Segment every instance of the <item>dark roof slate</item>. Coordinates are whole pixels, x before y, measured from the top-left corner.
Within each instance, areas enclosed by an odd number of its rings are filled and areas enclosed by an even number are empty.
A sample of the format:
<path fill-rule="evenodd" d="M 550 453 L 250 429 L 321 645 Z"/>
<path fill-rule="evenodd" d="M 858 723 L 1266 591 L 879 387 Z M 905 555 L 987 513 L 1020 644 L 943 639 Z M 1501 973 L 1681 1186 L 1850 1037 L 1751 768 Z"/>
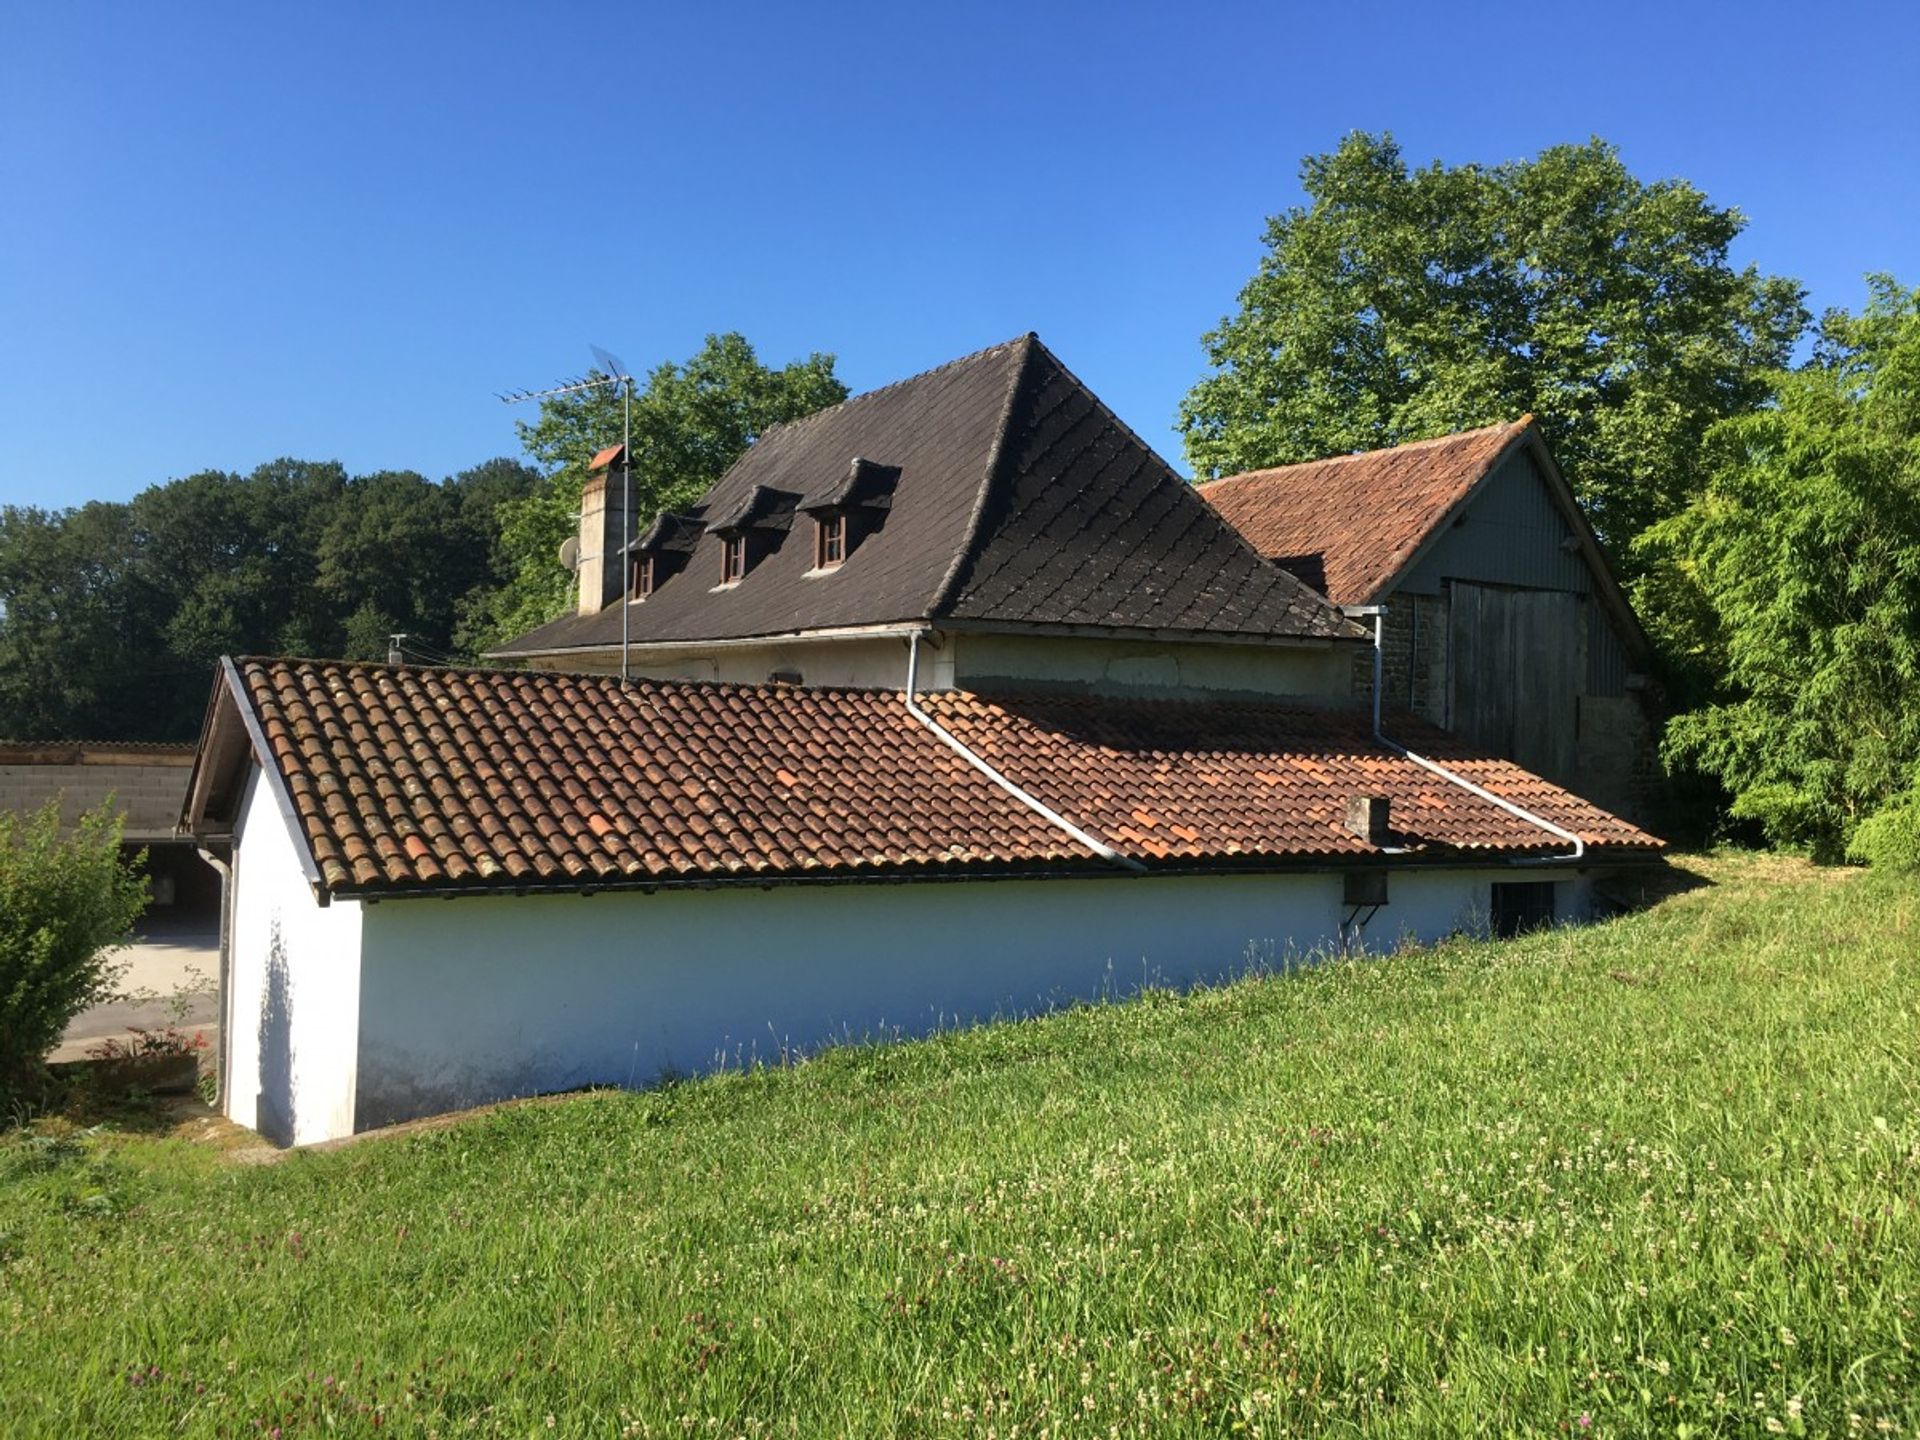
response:
<path fill-rule="evenodd" d="M 719 539 L 710 530 L 699 537 L 685 566 L 629 610 L 635 645 L 747 638 L 822 629 L 932 621 L 1179 631 L 1205 637 L 1365 638 L 1364 633 L 1293 578 L 1274 570 L 1030 334 L 767 431 L 702 499 L 702 515 L 731 518 L 753 507 L 756 488 L 800 497 L 786 528 L 770 529 L 742 582 L 720 591 Z M 843 494 L 855 458 L 896 470 L 885 510 L 871 513 L 845 561 L 829 575 L 815 574 L 808 508 Z M 622 611 L 614 604 L 593 615 L 562 617 L 496 651 L 500 656 L 607 647 L 619 643 Z"/>
<path fill-rule="evenodd" d="M 1037 340 L 1006 422 L 999 462 L 987 483 L 980 526 L 957 567 L 954 586 L 934 611 L 936 618 L 1028 624 L 1351 639 L 1356 630 L 1321 597 L 1269 565 Z"/>

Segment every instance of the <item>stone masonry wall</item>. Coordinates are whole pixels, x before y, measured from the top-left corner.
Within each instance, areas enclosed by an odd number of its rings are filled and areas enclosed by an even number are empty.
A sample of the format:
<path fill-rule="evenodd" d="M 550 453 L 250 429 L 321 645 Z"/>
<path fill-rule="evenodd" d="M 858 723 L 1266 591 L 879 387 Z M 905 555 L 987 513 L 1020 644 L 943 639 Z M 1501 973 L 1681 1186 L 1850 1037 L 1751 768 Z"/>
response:
<path fill-rule="evenodd" d="M 1395 594 L 1388 602 L 1382 645 L 1383 699 L 1386 710 L 1409 710 L 1436 725 L 1444 725 L 1447 719 L 1448 687 L 1447 607 L 1444 596 Z M 1369 651 L 1355 656 L 1351 689 L 1356 699 L 1371 703 L 1372 657 Z"/>

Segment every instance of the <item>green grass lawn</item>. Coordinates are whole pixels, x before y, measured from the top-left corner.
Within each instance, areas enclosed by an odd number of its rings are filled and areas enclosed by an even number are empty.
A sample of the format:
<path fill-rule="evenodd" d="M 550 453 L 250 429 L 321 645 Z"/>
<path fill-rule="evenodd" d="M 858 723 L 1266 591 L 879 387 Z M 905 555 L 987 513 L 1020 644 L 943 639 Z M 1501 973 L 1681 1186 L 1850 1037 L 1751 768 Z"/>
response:
<path fill-rule="evenodd" d="M 1684 861 L 1714 883 L 1607 926 L 1320 967 L 1185 997 L 1163 996 L 639 1094 L 597 1094 L 502 1109 L 452 1126 L 249 1167 L 185 1141 L 42 1131 L 0 1143 L 0 1430 L 9 1436 L 395 1433 L 433 1435 L 1117 1435 L 1209 1433 L 1913 1434 L 1920 1423 L 1920 885 L 1751 856 Z"/>

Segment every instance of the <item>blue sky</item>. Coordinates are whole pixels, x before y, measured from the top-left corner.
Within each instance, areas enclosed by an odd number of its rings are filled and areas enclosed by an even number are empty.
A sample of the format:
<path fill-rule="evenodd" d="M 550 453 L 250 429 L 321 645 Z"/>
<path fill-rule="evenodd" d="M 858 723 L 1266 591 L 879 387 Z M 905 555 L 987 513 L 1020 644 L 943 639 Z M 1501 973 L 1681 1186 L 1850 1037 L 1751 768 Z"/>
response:
<path fill-rule="evenodd" d="M 1175 406 L 1204 368 L 1197 338 L 1226 311 L 1258 260 L 1264 217 L 1298 200 L 1297 163 L 1355 129 L 1392 130 L 1412 161 L 1495 162 L 1598 133 L 1643 177 L 1684 176 L 1751 217 L 1737 256 L 1806 282 L 1815 307 L 1858 304 L 1869 269 L 1920 284 L 1920 11 L 1907 5 L 1374 5 L 651 6 L 610 4 L 41 5 L 0 6 L 0 502 L 57 506 L 113 497 L 201 468 L 244 469 L 281 454 L 443 475 L 517 446 L 497 391 L 579 373 L 595 341 L 639 366 L 691 354 L 707 331 L 741 329 L 770 361 L 830 349 L 857 391 L 1032 328 L 1176 465 Z"/>

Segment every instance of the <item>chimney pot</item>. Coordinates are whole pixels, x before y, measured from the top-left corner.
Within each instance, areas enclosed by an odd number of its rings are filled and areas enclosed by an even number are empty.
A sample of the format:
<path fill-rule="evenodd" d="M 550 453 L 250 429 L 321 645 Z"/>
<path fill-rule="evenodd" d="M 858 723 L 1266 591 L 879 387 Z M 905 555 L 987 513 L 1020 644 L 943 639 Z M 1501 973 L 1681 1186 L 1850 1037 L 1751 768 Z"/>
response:
<path fill-rule="evenodd" d="M 1354 835 L 1377 847 L 1383 847 L 1388 844 L 1390 832 L 1390 803 L 1388 797 L 1377 795 L 1354 795 L 1348 799 L 1345 826 Z"/>

